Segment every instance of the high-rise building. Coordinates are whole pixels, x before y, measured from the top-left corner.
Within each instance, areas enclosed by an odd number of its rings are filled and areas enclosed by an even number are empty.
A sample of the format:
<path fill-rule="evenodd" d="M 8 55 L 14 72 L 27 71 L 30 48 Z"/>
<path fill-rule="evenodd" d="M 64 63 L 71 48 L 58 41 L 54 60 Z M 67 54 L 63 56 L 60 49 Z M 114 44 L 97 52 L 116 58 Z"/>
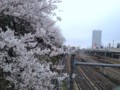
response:
<path fill-rule="evenodd" d="M 102 31 L 100 30 L 93 30 L 92 35 L 92 48 L 100 48 L 101 46 L 101 37 Z"/>

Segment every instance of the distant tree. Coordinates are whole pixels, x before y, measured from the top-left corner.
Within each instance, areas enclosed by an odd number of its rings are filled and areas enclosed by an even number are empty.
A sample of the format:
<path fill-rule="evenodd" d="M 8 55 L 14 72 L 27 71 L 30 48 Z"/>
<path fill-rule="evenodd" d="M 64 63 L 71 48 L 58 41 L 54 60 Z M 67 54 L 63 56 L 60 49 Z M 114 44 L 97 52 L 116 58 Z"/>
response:
<path fill-rule="evenodd" d="M 12 83 L 7 86 L 10 87 L 14 86 L 14 89 L 21 90 L 46 90 L 53 89 L 53 85 L 50 81 L 55 78 L 59 75 L 55 72 L 50 71 L 50 64 L 51 66 L 50 57 L 52 57 L 58 55 L 63 54 L 64 50 L 61 48 L 64 41 L 64 39 L 60 32 L 58 28 L 52 24 L 56 22 L 50 17 L 54 15 L 54 11 L 57 7 L 57 5 L 55 5 L 61 1 L 58 0 L 1 0 L 0 3 L 0 70 L 4 72 L 5 73 L 4 77 L 7 81 L 11 81 L 9 82 Z"/>

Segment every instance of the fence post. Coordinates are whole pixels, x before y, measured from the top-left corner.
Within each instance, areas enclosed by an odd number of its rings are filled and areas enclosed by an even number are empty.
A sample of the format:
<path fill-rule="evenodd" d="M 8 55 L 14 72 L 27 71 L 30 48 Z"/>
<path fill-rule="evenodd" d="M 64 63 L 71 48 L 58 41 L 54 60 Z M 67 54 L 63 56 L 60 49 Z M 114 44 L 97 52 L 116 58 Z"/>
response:
<path fill-rule="evenodd" d="M 72 77 L 74 72 L 75 64 L 74 66 L 75 54 L 74 54 L 72 55 L 71 56 L 71 61 L 70 68 L 71 66 L 70 77 L 70 90 L 73 90 L 73 77 Z"/>

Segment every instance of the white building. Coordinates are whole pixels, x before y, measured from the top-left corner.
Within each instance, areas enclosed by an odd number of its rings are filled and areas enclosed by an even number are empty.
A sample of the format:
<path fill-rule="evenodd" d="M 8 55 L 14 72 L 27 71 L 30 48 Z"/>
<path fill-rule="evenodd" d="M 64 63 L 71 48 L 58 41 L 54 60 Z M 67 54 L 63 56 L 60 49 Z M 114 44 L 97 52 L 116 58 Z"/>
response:
<path fill-rule="evenodd" d="M 102 31 L 100 30 L 93 30 L 92 35 L 92 48 L 100 48 L 101 46 L 101 37 Z"/>

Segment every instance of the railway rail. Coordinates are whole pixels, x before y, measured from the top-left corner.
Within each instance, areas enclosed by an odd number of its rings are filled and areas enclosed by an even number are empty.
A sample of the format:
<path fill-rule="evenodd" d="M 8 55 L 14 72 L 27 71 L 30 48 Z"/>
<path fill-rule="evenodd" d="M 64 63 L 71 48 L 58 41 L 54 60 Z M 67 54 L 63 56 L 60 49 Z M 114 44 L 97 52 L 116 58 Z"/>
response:
<path fill-rule="evenodd" d="M 96 71 L 96 69 L 92 67 L 78 66 L 77 66 L 75 70 L 75 74 L 77 74 L 77 75 L 74 80 L 75 85 L 73 86 L 75 86 L 74 90 L 111 90 L 117 86 L 117 85 L 112 82 L 102 74 L 100 72 Z M 69 75 L 71 70 L 70 66 L 70 62 L 71 56 L 68 56 L 66 60 L 66 70 Z M 80 57 L 79 61 L 83 61 L 86 62 L 88 61 L 84 59 L 86 58 L 82 58 Z M 101 61 L 97 61 L 97 59 L 95 62 L 99 62 Z M 94 59 L 93 61 L 94 62 Z"/>
<path fill-rule="evenodd" d="M 82 68 L 86 74 L 87 75 L 88 75 L 90 79 L 94 82 L 99 89 L 100 90 L 113 90 L 111 89 L 116 87 L 117 86 L 108 79 L 104 76 L 97 72 L 93 69 L 90 67 L 86 67 L 82 66 Z"/>

